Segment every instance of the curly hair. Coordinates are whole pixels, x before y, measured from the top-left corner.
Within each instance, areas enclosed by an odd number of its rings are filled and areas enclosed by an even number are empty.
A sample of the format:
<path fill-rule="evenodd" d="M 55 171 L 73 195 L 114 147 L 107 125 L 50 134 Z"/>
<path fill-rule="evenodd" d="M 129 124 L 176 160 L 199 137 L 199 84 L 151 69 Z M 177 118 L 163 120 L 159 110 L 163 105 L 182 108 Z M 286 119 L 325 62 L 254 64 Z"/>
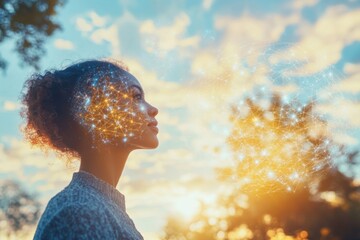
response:
<path fill-rule="evenodd" d="M 91 60 L 74 64 L 62 70 L 53 70 L 47 71 L 43 74 L 34 74 L 25 82 L 21 98 L 24 107 L 21 112 L 21 116 L 26 120 L 25 126 L 22 130 L 26 138 L 32 145 L 37 146 L 46 151 L 53 150 L 59 155 L 68 159 L 79 158 L 84 150 L 91 145 L 91 139 L 86 135 L 86 131 L 75 121 L 71 115 L 71 100 L 75 93 L 75 87 L 78 81 L 92 70 L 101 67 L 110 65 L 125 70 L 129 70 L 121 62 L 117 62 L 106 60 Z"/>

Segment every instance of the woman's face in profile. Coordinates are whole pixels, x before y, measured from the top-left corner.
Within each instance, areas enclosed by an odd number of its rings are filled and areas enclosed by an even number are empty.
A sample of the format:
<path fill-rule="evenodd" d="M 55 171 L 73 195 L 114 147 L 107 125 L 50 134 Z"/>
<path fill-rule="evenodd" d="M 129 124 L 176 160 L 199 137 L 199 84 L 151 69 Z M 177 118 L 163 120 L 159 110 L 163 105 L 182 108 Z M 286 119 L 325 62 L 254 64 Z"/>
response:
<path fill-rule="evenodd" d="M 140 130 L 138 136 L 131 137 L 127 140 L 129 145 L 131 145 L 137 148 L 155 148 L 158 146 L 158 142 L 157 133 L 158 135 L 157 121 L 155 117 L 158 113 L 158 109 L 148 103 L 145 99 L 144 91 L 141 86 L 138 80 L 134 76 L 129 73 L 127 73 L 126 79 L 128 83 L 128 91 L 132 100 L 130 101 L 131 107 L 134 111 L 137 116 L 133 121 L 140 121 L 134 124 L 141 124 Z"/>
<path fill-rule="evenodd" d="M 123 147 L 125 146 L 130 149 L 149 148 L 156 148 L 158 145 L 157 132 L 158 134 L 157 122 L 155 118 L 158 112 L 158 109 L 149 104 L 145 99 L 144 92 L 138 80 L 131 74 L 123 70 L 113 70 L 109 72 L 98 71 L 85 81 L 86 85 L 80 85 L 75 96 L 75 117 L 80 123 L 90 134 L 93 138 L 95 143 Z"/>

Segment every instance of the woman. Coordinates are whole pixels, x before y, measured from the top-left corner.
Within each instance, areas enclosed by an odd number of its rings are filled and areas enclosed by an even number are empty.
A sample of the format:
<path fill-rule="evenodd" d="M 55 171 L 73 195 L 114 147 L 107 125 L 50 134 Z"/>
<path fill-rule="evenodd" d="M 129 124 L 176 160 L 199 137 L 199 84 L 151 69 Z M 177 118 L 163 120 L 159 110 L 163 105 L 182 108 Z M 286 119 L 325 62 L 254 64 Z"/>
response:
<path fill-rule="evenodd" d="M 63 70 L 47 72 L 43 75 L 36 75 L 27 80 L 22 100 L 24 105 L 23 115 L 26 119 L 25 134 L 32 144 L 52 149 L 68 157 L 77 157 L 81 160 L 79 172 L 74 173 L 71 181 L 67 187 L 50 200 L 38 224 L 34 239 L 143 239 L 130 218 L 126 213 L 124 196 L 115 188 L 119 180 L 130 152 L 136 149 L 154 148 L 158 146 L 156 117 L 158 110 L 145 101 L 143 89 L 137 79 L 118 63 L 94 60 L 75 64 Z"/>

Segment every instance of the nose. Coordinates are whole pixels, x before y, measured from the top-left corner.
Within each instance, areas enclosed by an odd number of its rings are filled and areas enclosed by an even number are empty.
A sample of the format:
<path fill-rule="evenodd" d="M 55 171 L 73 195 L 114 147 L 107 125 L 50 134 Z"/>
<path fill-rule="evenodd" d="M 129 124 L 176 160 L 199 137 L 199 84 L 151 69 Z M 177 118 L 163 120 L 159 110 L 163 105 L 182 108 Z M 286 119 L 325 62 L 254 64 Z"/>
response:
<path fill-rule="evenodd" d="M 148 112 L 149 116 L 154 117 L 158 114 L 158 109 L 150 104 L 148 104 Z"/>

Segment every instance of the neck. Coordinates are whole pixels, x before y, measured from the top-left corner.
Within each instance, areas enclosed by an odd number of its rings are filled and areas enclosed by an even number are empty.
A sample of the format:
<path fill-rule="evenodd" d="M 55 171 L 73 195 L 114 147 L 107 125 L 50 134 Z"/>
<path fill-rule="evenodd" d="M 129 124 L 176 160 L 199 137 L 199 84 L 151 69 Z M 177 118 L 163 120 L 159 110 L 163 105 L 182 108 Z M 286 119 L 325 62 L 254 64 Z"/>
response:
<path fill-rule="evenodd" d="M 110 184 L 115 187 L 116 187 L 122 174 L 124 167 L 131 150 L 125 149 L 104 149 L 97 151 L 93 151 L 88 154 L 84 154 L 81 158 L 80 170 L 88 172 L 92 174 L 98 178 Z"/>

